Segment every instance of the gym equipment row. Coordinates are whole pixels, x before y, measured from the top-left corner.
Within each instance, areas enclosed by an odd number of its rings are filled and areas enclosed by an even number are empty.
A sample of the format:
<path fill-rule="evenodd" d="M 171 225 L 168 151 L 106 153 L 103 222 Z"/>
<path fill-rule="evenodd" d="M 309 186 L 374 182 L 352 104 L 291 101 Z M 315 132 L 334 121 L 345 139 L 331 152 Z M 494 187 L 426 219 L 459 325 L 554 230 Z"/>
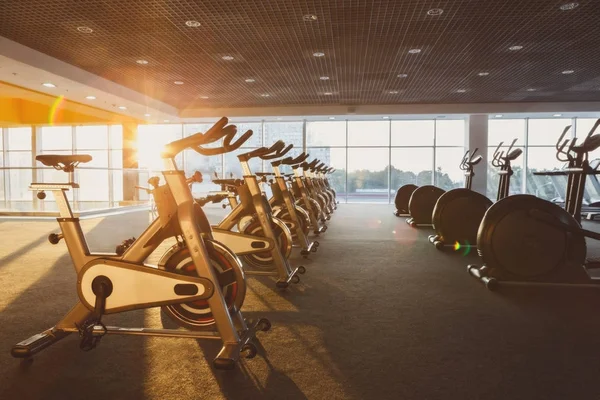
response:
<path fill-rule="evenodd" d="M 258 353 L 253 341 L 257 332 L 270 330 L 271 324 L 265 317 L 250 321 L 244 318 L 241 311 L 246 293 L 246 275 L 251 273 L 276 277 L 276 287 L 286 289 L 290 282 L 298 283 L 306 267 L 291 267 L 289 259 L 293 242 L 297 243 L 305 257 L 316 251 L 319 243 L 306 237 L 310 228 L 317 236 L 325 231 L 325 223 L 338 205 L 326 176 L 333 171 L 318 160 L 306 162 L 309 155 L 304 153 L 295 158 L 283 156 L 292 148 L 281 141 L 237 156 L 244 173 L 243 180 L 219 183 L 228 191 L 197 199 L 193 198 L 189 184 L 203 180 L 198 171 L 188 179 L 175 162 L 176 155 L 189 148 L 204 156 L 218 155 L 234 151 L 253 135 L 249 130 L 236 139 L 238 129 L 224 117 L 205 133 L 200 133 L 169 143 L 162 152 L 164 185 L 157 176 L 148 181 L 150 187 L 137 187 L 150 193 L 156 206 L 156 217 L 138 238 L 127 239 L 116 248 L 115 254 L 95 254 L 90 252 L 78 218 L 72 212 L 67 196 L 68 190 L 80 188 L 73 178 L 76 166 L 93 160 L 90 155 L 38 155 L 35 160 L 68 174 L 68 183 L 32 183 L 30 187 L 41 201 L 46 198 L 46 192 L 52 193 L 58 206 L 60 233 L 51 233 L 48 239 L 53 245 L 65 240 L 77 277 L 78 302 L 56 325 L 13 346 L 11 354 L 30 363 L 34 355 L 72 333 L 79 335 L 81 349 L 87 351 L 94 349 L 103 337 L 110 334 L 220 340 L 223 346 L 213 362 L 216 369 L 233 369 L 240 356 L 252 358 Z M 104 325 L 103 315 L 157 307 L 182 329 L 125 328 Z M 249 160 L 257 157 L 272 162 L 278 191 L 271 204 L 259 187 L 259 179 L 249 168 Z M 228 198 L 233 210 L 221 223 L 211 226 L 201 207 L 209 201 L 220 201 Z M 167 250 L 155 267 L 144 262 L 162 243 L 172 238 L 177 242 Z M 295 172 L 293 183 L 286 180 L 278 168 L 289 164 Z M 221 141 L 218 147 L 204 146 Z M 289 227 L 296 233 L 294 238 Z"/>

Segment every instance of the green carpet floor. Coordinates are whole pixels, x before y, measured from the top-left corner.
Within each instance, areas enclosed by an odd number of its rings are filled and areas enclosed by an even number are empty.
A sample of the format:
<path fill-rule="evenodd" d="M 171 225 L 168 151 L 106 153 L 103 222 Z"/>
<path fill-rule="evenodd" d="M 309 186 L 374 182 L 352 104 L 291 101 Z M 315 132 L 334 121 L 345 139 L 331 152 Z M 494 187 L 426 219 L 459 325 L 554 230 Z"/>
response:
<path fill-rule="evenodd" d="M 25 367 L 9 355 L 11 345 L 53 325 L 76 302 L 75 275 L 63 242 L 53 247 L 45 240 L 49 232 L 57 231 L 56 221 L 0 220 L 0 399 L 154 399 L 158 400 L 211 399 L 526 399 L 600 399 L 600 292 L 592 289 L 567 289 L 513 288 L 492 294 L 466 273 L 466 264 L 478 260 L 474 254 L 464 256 L 439 253 L 426 240 L 429 230 L 414 230 L 392 214 L 392 205 L 340 205 L 326 234 L 319 238 L 322 247 L 306 262 L 294 256 L 293 265 L 305 264 L 308 271 L 301 283 L 282 293 L 275 288 L 270 278 L 248 277 L 248 295 L 243 310 L 247 317 L 267 316 L 273 323 L 272 331 L 259 334 L 259 355 L 253 360 L 243 360 L 235 372 L 214 371 L 209 364 L 219 348 L 215 344 L 182 339 L 106 336 L 99 347 L 90 353 L 80 351 L 74 334 L 37 355 L 32 365 Z M 91 250 L 110 251 L 123 239 L 139 234 L 146 225 L 147 214 L 141 212 L 82 221 Z M 162 326 L 159 310 L 149 310 L 106 317 L 107 323 L 125 326 Z M 209 214 L 213 220 L 221 211 L 212 208 Z"/>

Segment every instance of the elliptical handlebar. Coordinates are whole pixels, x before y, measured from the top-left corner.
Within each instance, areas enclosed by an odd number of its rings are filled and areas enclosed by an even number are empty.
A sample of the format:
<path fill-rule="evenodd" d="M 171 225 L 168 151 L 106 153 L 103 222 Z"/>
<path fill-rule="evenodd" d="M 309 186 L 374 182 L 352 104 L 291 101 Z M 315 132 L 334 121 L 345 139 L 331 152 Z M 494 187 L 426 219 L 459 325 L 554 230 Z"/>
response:
<path fill-rule="evenodd" d="M 496 148 L 493 154 L 493 157 L 491 163 L 494 167 L 500 167 L 502 166 L 501 161 L 500 161 L 504 153 L 504 151 L 500 151 L 501 146 L 502 148 L 503 142 L 500 142 Z"/>

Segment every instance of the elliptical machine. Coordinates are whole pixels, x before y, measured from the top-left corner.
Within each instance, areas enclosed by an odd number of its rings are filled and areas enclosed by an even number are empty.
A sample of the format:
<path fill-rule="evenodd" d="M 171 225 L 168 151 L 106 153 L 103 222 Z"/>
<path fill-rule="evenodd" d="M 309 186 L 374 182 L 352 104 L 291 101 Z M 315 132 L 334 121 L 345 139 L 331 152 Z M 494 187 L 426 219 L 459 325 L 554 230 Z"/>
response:
<path fill-rule="evenodd" d="M 474 174 L 472 166 L 469 166 L 465 172 L 466 180 L 466 188 L 453 189 L 443 194 L 438 200 L 433 211 L 432 219 L 436 235 L 429 235 L 429 240 L 438 249 L 444 249 L 450 247 L 457 251 L 462 250 L 469 251 L 469 249 L 476 246 L 478 228 L 486 211 L 494 203 L 483 194 L 470 190 Z M 502 141 L 496 149 L 491 164 L 500 169 L 498 173 L 500 177 L 497 195 L 497 201 L 509 195 L 510 179 L 513 173 L 511 163 L 523 153 L 521 149 L 512 150 L 517 138 L 511 144 L 506 152 L 499 150 L 503 144 Z M 474 160 L 477 164 L 481 159 L 481 155 Z"/>
<path fill-rule="evenodd" d="M 487 289 L 494 290 L 501 284 L 514 283 L 525 285 L 550 285 L 555 286 L 592 285 L 597 288 L 598 279 L 589 274 L 588 270 L 600 268 L 600 262 L 593 260 L 586 262 L 586 237 L 600 240 L 600 234 L 582 228 L 580 224 L 582 199 L 587 176 L 600 174 L 600 172 L 590 166 L 588 159 L 588 154 L 600 147 L 600 134 L 593 134 L 600 124 L 599 119 L 586 137 L 581 145 L 576 145 L 577 138 L 563 140 L 570 127 L 565 128 L 556 145 L 558 160 L 568 161 L 568 168 L 558 171 L 543 172 L 539 174 L 568 175 L 567 194 L 565 209 L 551 202 L 529 195 L 516 195 L 505 198 L 491 206 L 483 218 L 477 237 L 478 251 L 484 262 L 484 266 L 468 265 L 468 272 L 486 285 Z"/>
<path fill-rule="evenodd" d="M 414 190 L 411 196 L 408 204 L 408 208 L 410 216 L 406 221 L 411 227 L 431 227 L 433 224 L 433 211 L 438 200 L 447 191 L 432 185 L 425 185 Z M 466 178 L 465 183 L 465 189 L 470 190 L 474 174 L 473 169 L 481 160 L 481 156 L 474 157 L 478 150 L 477 148 L 471 153 L 468 149 L 463 157 L 459 166 L 461 170 L 465 171 Z"/>

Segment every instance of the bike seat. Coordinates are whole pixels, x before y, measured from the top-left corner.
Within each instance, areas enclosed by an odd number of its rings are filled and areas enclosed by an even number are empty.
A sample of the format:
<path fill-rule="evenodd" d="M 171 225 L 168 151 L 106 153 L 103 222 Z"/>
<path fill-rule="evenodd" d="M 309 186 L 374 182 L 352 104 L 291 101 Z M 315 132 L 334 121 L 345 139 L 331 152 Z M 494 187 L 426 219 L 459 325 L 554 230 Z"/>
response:
<path fill-rule="evenodd" d="M 47 166 L 50 166 L 58 170 L 62 170 L 66 172 L 72 172 L 77 165 L 81 163 L 86 163 L 92 161 L 92 156 L 84 154 L 70 155 L 55 155 L 50 154 L 46 155 L 40 155 L 36 156 L 36 160 Z"/>

